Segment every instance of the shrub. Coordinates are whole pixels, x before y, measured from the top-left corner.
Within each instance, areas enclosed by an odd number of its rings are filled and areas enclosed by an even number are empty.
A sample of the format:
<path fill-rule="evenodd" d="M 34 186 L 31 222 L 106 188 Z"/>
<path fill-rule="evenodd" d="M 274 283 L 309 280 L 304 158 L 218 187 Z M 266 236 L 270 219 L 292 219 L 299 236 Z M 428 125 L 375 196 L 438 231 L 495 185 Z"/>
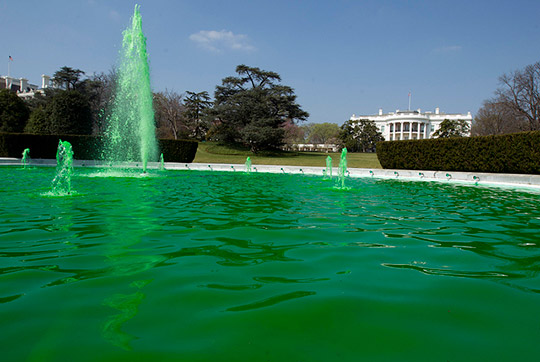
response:
<path fill-rule="evenodd" d="M 76 159 L 98 159 L 98 153 L 100 149 L 100 140 L 98 137 L 83 135 L 41 135 L 29 134 L 7 133 L 0 133 L 0 157 L 15 157 L 20 158 L 24 149 L 29 147 L 31 158 L 55 159 L 59 140 L 67 141 L 72 145 L 74 153 Z"/>
<path fill-rule="evenodd" d="M 515 173 L 530 174 L 540 174 L 540 131 L 518 133 L 492 136 L 455 138 L 378 142 L 377 147 L 377 155 L 383 168 L 399 169 L 458 171 L 475 172 Z"/>
<path fill-rule="evenodd" d="M 172 162 L 191 163 L 195 157 L 197 150 L 198 146 L 198 142 L 193 140 L 183 140 L 163 139 L 159 139 L 159 147 L 164 156 L 164 160 L 167 162 Z"/>
<path fill-rule="evenodd" d="M 11 157 L 20 158 L 25 148 L 30 148 L 30 157 L 35 158 L 54 159 L 56 156 L 56 152 L 59 140 L 70 142 L 73 148 L 75 159 L 83 160 L 102 159 L 101 150 L 102 141 L 100 137 L 85 135 L 43 135 L 12 133 L 0 133 L 0 157 Z M 174 162 L 189 163 L 193 161 L 198 147 L 198 142 L 189 140 L 159 140 L 160 148 L 166 162 Z"/>

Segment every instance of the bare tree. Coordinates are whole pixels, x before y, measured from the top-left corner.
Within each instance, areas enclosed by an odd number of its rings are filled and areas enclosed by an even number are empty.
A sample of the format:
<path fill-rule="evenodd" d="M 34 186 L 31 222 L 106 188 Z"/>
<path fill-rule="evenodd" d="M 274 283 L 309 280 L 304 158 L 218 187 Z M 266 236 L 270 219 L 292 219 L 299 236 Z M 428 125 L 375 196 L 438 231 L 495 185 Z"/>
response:
<path fill-rule="evenodd" d="M 304 126 L 299 126 L 291 120 L 287 120 L 283 126 L 285 133 L 284 141 L 286 145 L 290 146 L 296 143 L 305 143 L 305 138 L 306 134 Z"/>
<path fill-rule="evenodd" d="M 90 77 L 82 82 L 81 90 L 86 94 L 89 100 L 92 111 L 93 125 L 93 134 L 102 134 L 106 128 L 106 120 L 111 105 L 114 100 L 114 92 L 116 87 L 117 77 L 116 70 L 112 69 L 108 74 L 102 73 L 94 74 Z"/>
<path fill-rule="evenodd" d="M 495 100 L 486 100 L 478 111 L 475 117 L 471 130 L 471 135 L 476 136 L 493 135 L 519 132 L 528 129 L 528 120 L 522 115 L 518 114 L 517 115 L 513 109 L 508 107 L 505 103 Z"/>
<path fill-rule="evenodd" d="M 177 139 L 182 136 L 186 136 L 188 132 L 185 126 L 184 114 L 185 110 L 183 103 L 183 95 L 177 93 L 173 91 L 166 90 L 165 92 L 159 92 L 154 94 L 154 102 L 155 114 L 158 125 L 158 131 L 161 137 L 167 138 L 170 137 Z"/>
<path fill-rule="evenodd" d="M 525 117 L 528 125 L 527 130 L 540 130 L 540 62 L 527 66 L 522 70 L 518 70 L 500 77 L 501 88 L 496 91 L 496 101 L 501 103 L 510 110 L 517 116 Z"/>
<path fill-rule="evenodd" d="M 307 136 L 307 141 L 310 143 L 320 144 L 333 143 L 337 142 L 341 129 L 337 124 L 333 123 L 326 122 L 324 123 L 311 123 L 306 125 L 307 127 L 305 128 Z"/>

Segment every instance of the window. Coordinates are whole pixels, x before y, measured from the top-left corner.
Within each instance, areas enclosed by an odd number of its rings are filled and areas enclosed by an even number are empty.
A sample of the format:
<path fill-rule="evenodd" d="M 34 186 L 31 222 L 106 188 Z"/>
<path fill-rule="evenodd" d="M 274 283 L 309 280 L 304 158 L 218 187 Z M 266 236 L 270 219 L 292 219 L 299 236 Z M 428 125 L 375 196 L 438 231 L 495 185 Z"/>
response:
<path fill-rule="evenodd" d="M 385 127 L 383 124 L 381 127 L 381 133 L 384 133 L 385 131 Z"/>

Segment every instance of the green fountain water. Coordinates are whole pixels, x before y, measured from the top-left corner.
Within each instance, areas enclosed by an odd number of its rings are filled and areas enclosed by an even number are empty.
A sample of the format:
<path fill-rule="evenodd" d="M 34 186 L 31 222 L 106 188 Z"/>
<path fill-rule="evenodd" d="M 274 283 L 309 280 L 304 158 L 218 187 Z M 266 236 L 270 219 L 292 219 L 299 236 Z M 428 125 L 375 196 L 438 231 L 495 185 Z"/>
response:
<path fill-rule="evenodd" d="M 340 188 L 344 189 L 345 187 L 345 179 L 347 172 L 347 161 L 346 157 L 347 153 L 347 149 L 343 148 L 340 160 L 338 171 L 338 182 L 337 187 Z"/>
<path fill-rule="evenodd" d="M 30 161 L 30 150 L 29 148 L 25 148 L 22 154 L 22 162 L 23 168 L 26 168 Z"/>
<path fill-rule="evenodd" d="M 160 165 L 159 167 L 160 171 L 164 171 L 165 170 L 164 159 L 163 153 L 161 153 L 160 158 Z"/>
<path fill-rule="evenodd" d="M 150 82 L 148 59 L 146 47 L 146 39 L 142 30 L 142 20 L 138 5 L 136 5 L 131 20 L 131 24 L 123 33 L 123 43 L 119 58 L 117 86 L 111 113 L 108 117 L 108 125 L 104 149 L 104 158 L 113 162 L 129 161 L 142 163 L 143 171 L 146 171 L 148 161 L 157 161 L 158 155 L 158 149 L 154 124 L 153 97 Z"/>
<path fill-rule="evenodd" d="M 252 165 L 250 157 L 247 157 L 245 164 L 246 169 L 246 173 L 251 173 L 252 169 Z"/>
<path fill-rule="evenodd" d="M 326 168 L 324 171 L 324 178 L 328 178 L 331 179 L 332 177 L 332 167 L 333 169 L 332 163 L 332 159 L 329 155 L 326 159 Z"/>
<path fill-rule="evenodd" d="M 52 182 L 51 196 L 63 196 L 71 194 L 71 179 L 73 172 L 73 152 L 71 144 L 67 141 L 59 140 L 56 157 L 57 161 L 56 175 Z"/>

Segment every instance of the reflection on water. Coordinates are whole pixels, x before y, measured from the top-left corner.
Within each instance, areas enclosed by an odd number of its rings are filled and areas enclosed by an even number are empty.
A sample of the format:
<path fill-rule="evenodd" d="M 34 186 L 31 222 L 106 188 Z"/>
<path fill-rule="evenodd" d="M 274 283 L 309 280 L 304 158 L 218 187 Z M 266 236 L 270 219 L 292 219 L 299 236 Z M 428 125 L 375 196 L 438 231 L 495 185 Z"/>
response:
<path fill-rule="evenodd" d="M 27 347 L 32 346 L 31 355 L 70 361 L 83 351 L 93 357 L 99 348 L 102 359 L 134 359 L 142 352 L 147 359 L 206 360 L 256 360 L 262 350 L 269 360 L 357 360 L 359 355 L 368 360 L 455 360 L 472 350 L 471 359 L 504 359 L 510 356 L 523 360 L 534 358 L 540 316 L 536 311 L 540 298 L 539 194 L 445 184 L 404 182 L 397 180 L 347 179 L 348 190 L 336 190 L 319 177 L 209 172 L 184 172 L 150 173 L 144 177 L 121 176 L 97 177 L 95 170 L 78 170 L 72 181 L 79 194 L 66 198 L 41 197 L 53 170 L 35 168 L 19 172 L 4 168 L 0 233 L 0 316 L 6 329 L 7 360 L 30 359 Z M 498 341 L 496 330 L 506 330 L 513 337 Z"/>
<path fill-rule="evenodd" d="M 131 335 L 123 330 L 122 327 L 125 323 L 136 316 L 138 312 L 138 308 L 145 296 L 140 290 L 147 284 L 151 282 L 151 280 L 142 280 L 131 283 L 130 286 L 136 288 L 136 292 L 129 294 L 116 294 L 105 300 L 104 304 L 117 310 L 121 313 L 112 316 L 111 318 L 104 323 L 103 330 L 103 336 L 109 342 L 126 350 L 132 350 L 130 342 L 137 337 Z"/>
<path fill-rule="evenodd" d="M 272 306 L 278 303 L 298 298 L 300 298 L 317 294 L 313 291 L 297 291 L 271 297 L 260 301 L 256 301 L 245 305 L 237 306 L 228 308 L 227 311 L 233 312 L 237 312 L 244 311 Z"/>
<path fill-rule="evenodd" d="M 145 237 L 159 229 L 159 225 L 153 213 L 160 199 L 159 190 L 153 183 L 145 178 L 133 180 L 128 173 L 128 178 L 121 180 L 121 185 L 128 183 L 129 191 L 115 193 L 113 201 L 98 208 L 99 218 L 103 220 L 104 233 L 107 237 L 107 242 L 105 246 L 105 255 L 110 265 L 107 272 L 107 277 L 126 279 L 127 276 L 134 276 L 152 268 L 165 258 L 159 255 L 145 255 L 144 246 L 140 245 Z M 128 285 L 137 289 L 136 292 L 127 294 L 118 293 L 106 298 L 104 304 L 121 312 L 112 316 L 103 324 L 103 337 L 109 342 L 126 350 L 131 350 L 130 342 L 137 337 L 124 331 L 123 325 L 137 315 L 139 306 L 145 297 L 141 289 L 152 280 L 135 280 Z"/>
<path fill-rule="evenodd" d="M 286 252 L 299 246 L 297 245 L 275 246 L 271 243 L 267 244 L 256 244 L 248 240 L 243 240 L 218 237 L 212 240 L 194 239 L 197 242 L 205 242 L 208 244 L 202 246 L 181 248 L 173 252 L 161 254 L 166 259 L 174 259 L 189 256 L 210 256 L 217 259 L 216 263 L 225 266 L 244 266 L 258 264 L 268 262 L 285 261 L 300 261 L 300 260 L 285 256 Z M 215 241 L 219 244 L 214 245 Z"/>
<path fill-rule="evenodd" d="M 482 271 L 484 272 L 468 271 L 455 271 L 447 269 L 439 268 L 429 268 L 421 266 L 416 265 L 402 264 L 391 264 L 385 263 L 384 266 L 396 268 L 409 269 L 415 270 L 419 271 L 428 275 L 439 275 L 460 277 L 479 278 L 489 278 L 500 277 L 502 278 L 511 277 L 511 275 L 505 274 L 498 272 Z"/>

